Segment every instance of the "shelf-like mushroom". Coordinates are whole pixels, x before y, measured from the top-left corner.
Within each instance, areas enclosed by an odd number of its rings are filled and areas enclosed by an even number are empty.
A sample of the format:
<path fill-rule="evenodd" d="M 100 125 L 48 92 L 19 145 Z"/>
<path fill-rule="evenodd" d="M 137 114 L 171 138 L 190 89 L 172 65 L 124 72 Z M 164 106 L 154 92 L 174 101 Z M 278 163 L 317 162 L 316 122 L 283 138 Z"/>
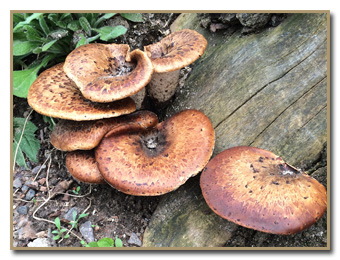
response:
<path fill-rule="evenodd" d="M 77 121 L 92 120 L 115 117 L 122 115 L 131 113 L 135 111 L 136 107 L 135 103 L 131 98 L 127 98 L 113 102 L 107 103 L 98 103 L 85 99 L 78 88 L 70 78 L 69 79 L 63 70 L 63 62 L 48 69 L 41 73 L 31 86 L 28 92 L 27 101 L 32 108 L 39 113 L 51 117 Z"/>
<path fill-rule="evenodd" d="M 66 158 L 66 165 L 67 169 L 72 176 L 79 181 L 89 183 L 104 184 L 105 181 L 100 173 L 95 159 L 93 150 L 83 151 L 82 149 L 78 151 L 74 151 L 67 153 Z"/>
<path fill-rule="evenodd" d="M 170 99 L 175 93 L 179 78 L 180 69 L 191 64 L 203 54 L 207 46 L 207 42 L 204 36 L 193 30 L 185 29 L 180 31 L 174 32 L 164 38 L 158 42 L 144 47 L 144 50 L 152 61 L 155 71 L 150 82 L 147 87 L 148 95 L 159 103 L 164 103 Z"/>
<path fill-rule="evenodd" d="M 228 149 L 215 156 L 206 166 L 201 175 L 200 184 L 204 198 L 211 209 L 218 215 L 222 217 L 245 227 L 269 233 L 286 235 L 296 233 L 310 226 L 322 217 L 327 207 L 327 193 L 325 187 L 312 177 L 286 163 L 278 156 L 268 151 L 257 148 L 241 146 Z"/>
<path fill-rule="evenodd" d="M 102 140 L 95 150 L 95 158 L 98 163 L 98 167 L 105 180 L 112 186 L 122 192 L 132 195 L 147 196 L 151 196 L 164 194 L 176 189 L 187 181 L 187 179 L 197 174 L 202 170 L 209 160 L 213 152 L 215 135 L 213 127 L 208 117 L 201 112 L 196 110 L 185 110 L 158 124 L 152 129 L 144 131 L 122 131 L 118 133 L 108 134 Z"/>
<path fill-rule="evenodd" d="M 110 102 L 128 97 L 134 95 L 147 85 L 151 78 L 153 71 L 153 67 L 151 61 L 143 51 L 136 49 L 130 53 L 128 44 L 106 44 L 94 43 L 81 46 L 72 51 L 66 58 L 64 68 L 66 73 L 77 85 L 85 98 L 95 102 Z"/>
<path fill-rule="evenodd" d="M 52 132 L 50 138 L 51 144 L 56 148 L 63 151 L 86 150 L 90 150 L 97 146 L 106 133 L 110 131 L 117 130 L 124 125 L 131 125 L 135 124 L 144 129 L 147 129 L 152 127 L 158 123 L 157 115 L 152 112 L 144 110 L 141 110 L 128 115 L 120 116 L 120 117 L 104 119 L 88 121 L 81 121 L 61 120 L 57 123 Z"/>

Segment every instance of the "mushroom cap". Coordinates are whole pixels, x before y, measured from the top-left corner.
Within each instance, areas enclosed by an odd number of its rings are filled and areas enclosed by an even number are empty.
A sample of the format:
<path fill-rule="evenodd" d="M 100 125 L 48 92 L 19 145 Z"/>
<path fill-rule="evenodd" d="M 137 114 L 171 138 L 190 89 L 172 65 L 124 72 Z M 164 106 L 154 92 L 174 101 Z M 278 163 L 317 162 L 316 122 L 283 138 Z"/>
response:
<path fill-rule="evenodd" d="M 134 124 L 144 129 L 152 127 L 158 123 L 158 119 L 155 113 L 145 110 L 141 110 L 128 115 L 120 116 L 120 117 L 104 119 L 88 121 L 81 121 L 61 120 L 57 123 L 52 132 L 50 137 L 50 141 L 55 148 L 65 151 L 84 150 L 90 150 L 97 146 L 106 133 L 110 131 L 116 131 L 124 125 L 130 125 Z"/>
<path fill-rule="evenodd" d="M 63 69 L 63 63 L 60 63 L 42 72 L 30 87 L 27 98 L 29 105 L 37 112 L 44 115 L 63 119 L 79 121 L 88 120 L 93 120 L 105 118 L 116 117 L 124 114 L 128 114 L 134 112 L 136 108 L 134 101 L 130 98 L 128 98 L 109 103 L 96 103 L 89 100 L 85 99 L 73 81 L 67 77 Z"/>
<path fill-rule="evenodd" d="M 71 52 L 66 58 L 64 68 L 66 73 L 77 85 L 85 98 L 95 102 L 110 102 L 128 97 L 136 93 L 146 86 L 151 79 L 153 68 L 151 61 L 143 51 L 136 49 L 130 53 L 128 44 L 106 44 L 94 43 L 81 46 Z"/>
<path fill-rule="evenodd" d="M 148 56 L 151 60 L 155 70 L 155 72 L 161 73 L 168 72 L 180 69 L 192 63 L 200 57 L 204 52 L 207 46 L 207 41 L 204 36 L 193 30 L 188 29 L 184 29 L 179 31 L 174 32 L 165 37 L 158 42 L 144 47 L 144 51 L 146 52 Z"/>
<path fill-rule="evenodd" d="M 82 182 L 91 183 L 104 184 L 105 181 L 100 173 L 95 159 L 93 150 L 84 151 L 80 150 L 78 151 L 74 151 L 67 153 L 66 158 L 66 166 L 70 174 L 76 179 Z"/>
<path fill-rule="evenodd" d="M 288 165 L 279 157 L 271 152 L 257 148 L 241 146 L 228 149 L 215 156 L 206 166 L 201 175 L 200 184 L 205 199 L 210 208 L 218 215 L 226 219 L 245 227 L 269 233 L 280 234 L 286 235 L 296 233 L 310 226 L 321 218 L 327 207 L 327 193 L 325 187 L 316 180 L 308 175 Z"/>
<path fill-rule="evenodd" d="M 112 186 L 118 190 L 131 195 L 148 196 L 160 195 L 174 190 L 186 182 L 187 179 L 195 175 L 202 170 L 211 157 L 214 146 L 214 130 L 209 118 L 199 111 L 195 110 L 185 110 L 158 124 L 151 130 L 132 132 L 124 132 L 108 135 L 101 142 L 95 150 L 95 156 L 100 171 L 105 180 Z"/>

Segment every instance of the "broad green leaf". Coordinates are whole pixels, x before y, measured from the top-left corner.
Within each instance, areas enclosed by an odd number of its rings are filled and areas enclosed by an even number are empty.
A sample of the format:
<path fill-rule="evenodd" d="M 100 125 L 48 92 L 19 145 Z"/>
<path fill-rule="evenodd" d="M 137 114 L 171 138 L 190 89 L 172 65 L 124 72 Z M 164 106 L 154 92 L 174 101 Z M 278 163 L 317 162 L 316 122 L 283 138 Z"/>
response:
<path fill-rule="evenodd" d="M 89 243 L 88 242 L 87 247 L 99 247 L 97 243 L 98 242 L 93 242 L 95 241 Z"/>
<path fill-rule="evenodd" d="M 28 93 L 28 89 L 29 89 L 31 85 L 37 77 L 37 74 L 41 68 L 46 66 L 51 59 L 56 58 L 54 54 L 50 54 L 46 56 L 45 56 L 43 60 L 39 62 L 41 63 L 40 64 L 30 68 L 30 69 L 18 71 L 13 71 L 13 94 L 18 97 L 26 98 Z"/>
<path fill-rule="evenodd" d="M 25 25 L 24 28 L 24 29 L 26 32 L 26 34 L 27 40 L 32 41 L 38 41 L 43 42 L 44 40 L 36 29 L 29 25 Z"/>
<path fill-rule="evenodd" d="M 116 236 L 115 243 L 115 247 L 123 247 L 123 243 L 121 239 L 117 237 Z"/>
<path fill-rule="evenodd" d="M 54 240 L 58 240 L 60 237 L 60 235 L 56 235 L 58 236 L 54 236 L 53 239 Z"/>
<path fill-rule="evenodd" d="M 31 85 L 37 77 L 37 74 L 42 65 L 38 65 L 29 69 L 20 71 L 13 71 L 13 94 L 18 97 L 26 98 L 28 93 L 28 89 L 29 89 Z"/>
<path fill-rule="evenodd" d="M 17 148 L 18 144 L 16 140 L 14 140 L 13 143 L 13 154 L 15 157 L 15 153 L 16 151 L 16 156 L 15 160 L 17 164 L 21 167 L 23 167 L 27 168 L 24 155 L 21 149 L 16 150 L 18 149 Z"/>
<path fill-rule="evenodd" d="M 76 31 L 80 29 L 81 29 L 81 27 L 79 21 L 75 20 L 71 21 L 69 24 L 68 22 L 67 28 L 71 30 L 72 31 Z"/>
<path fill-rule="evenodd" d="M 120 25 L 113 27 L 109 26 L 105 26 L 98 29 L 93 29 L 100 34 L 100 40 L 107 41 L 118 37 L 126 33 L 127 29 L 123 26 L 121 25 Z"/>
<path fill-rule="evenodd" d="M 100 239 L 97 243 L 99 247 L 113 247 L 114 243 L 113 239 L 111 238 L 104 238 Z"/>
<path fill-rule="evenodd" d="M 24 25 L 29 24 L 32 20 L 37 19 L 43 14 L 41 13 L 35 13 L 33 14 L 32 14 L 25 19 L 25 20 L 20 22 L 13 28 L 13 32 L 15 32 L 22 28 Z"/>
<path fill-rule="evenodd" d="M 79 34 L 80 39 L 81 38 L 77 43 L 76 48 L 80 47 L 78 46 L 86 45 L 88 43 L 84 35 L 83 34 Z"/>
<path fill-rule="evenodd" d="M 13 40 L 13 55 L 15 56 L 19 56 L 27 54 L 31 52 L 37 47 L 41 44 L 40 43 L 35 41 L 27 41 Z"/>
<path fill-rule="evenodd" d="M 13 27 L 14 27 L 19 23 L 25 20 L 24 16 L 20 13 L 13 13 Z"/>
<path fill-rule="evenodd" d="M 90 37 L 89 37 L 86 39 L 88 43 L 90 43 L 98 39 L 99 37 L 100 39 L 100 34 L 97 34 L 97 35 Z"/>
<path fill-rule="evenodd" d="M 47 43 L 42 46 L 42 51 L 46 51 L 58 40 L 56 39 L 54 40 L 53 40 Z"/>
<path fill-rule="evenodd" d="M 105 20 L 109 19 L 115 15 L 117 14 L 115 13 L 107 13 L 105 14 L 98 19 L 94 24 L 94 27 L 97 27 L 99 24 Z"/>
<path fill-rule="evenodd" d="M 91 36 L 91 26 L 87 19 L 84 17 L 80 17 L 79 20 L 79 22 L 82 28 L 85 32 L 87 35 Z"/>
<path fill-rule="evenodd" d="M 48 36 L 50 32 L 50 30 L 45 20 L 43 15 L 42 14 L 39 18 L 39 24 L 45 35 Z"/>
<path fill-rule="evenodd" d="M 13 120 L 13 126 L 14 134 L 13 132 L 15 150 L 13 146 L 13 158 L 15 158 L 16 149 L 21 152 L 25 153 L 30 160 L 36 162 L 37 162 L 37 154 L 40 148 L 40 144 L 39 140 L 36 139 L 34 132 L 38 129 L 32 122 L 28 121 L 24 118 L 20 118 L 14 117 Z M 22 165 L 19 166 L 25 166 L 26 168 L 26 164 Z M 26 121 L 26 125 L 25 126 L 25 121 Z"/>
<path fill-rule="evenodd" d="M 143 14 L 137 13 L 120 13 L 121 16 L 130 21 L 135 22 L 142 22 L 144 21 L 142 15 Z"/>

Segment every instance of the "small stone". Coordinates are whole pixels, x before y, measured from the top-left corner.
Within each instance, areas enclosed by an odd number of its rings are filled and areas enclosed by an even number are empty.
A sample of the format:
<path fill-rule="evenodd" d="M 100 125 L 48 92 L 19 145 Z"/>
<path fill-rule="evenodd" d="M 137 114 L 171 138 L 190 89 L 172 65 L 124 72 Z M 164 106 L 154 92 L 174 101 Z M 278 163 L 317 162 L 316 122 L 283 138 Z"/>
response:
<path fill-rule="evenodd" d="M 25 192 L 29 190 L 29 187 L 25 185 L 22 186 L 22 191 Z"/>
<path fill-rule="evenodd" d="M 29 180 L 30 181 L 26 181 L 25 184 L 27 186 L 32 189 L 37 190 L 38 190 L 39 186 L 38 182 L 37 181 L 33 181 Z"/>
<path fill-rule="evenodd" d="M 13 187 L 16 188 L 21 188 L 22 187 L 22 183 L 19 178 L 16 178 L 13 182 Z"/>
<path fill-rule="evenodd" d="M 33 241 L 27 244 L 29 245 L 26 246 L 31 247 L 51 247 L 51 244 L 48 238 L 38 238 Z"/>
<path fill-rule="evenodd" d="M 33 174 L 37 174 L 38 173 L 40 169 L 42 169 L 46 168 L 46 165 L 41 165 L 43 166 L 37 166 L 33 168 L 32 172 Z"/>
<path fill-rule="evenodd" d="M 129 244 L 134 245 L 141 247 L 142 246 L 142 242 L 141 241 L 137 235 L 138 234 L 132 233 L 131 234 L 131 235 L 128 241 Z"/>
<path fill-rule="evenodd" d="M 73 215 L 74 213 L 72 212 L 76 212 L 78 215 L 78 211 L 77 208 L 74 207 L 72 208 L 66 213 L 65 213 L 64 217 L 66 220 L 73 221 Z"/>
<path fill-rule="evenodd" d="M 38 182 L 40 185 L 44 185 L 46 181 L 46 178 L 40 178 L 42 179 L 38 180 Z"/>
<path fill-rule="evenodd" d="M 91 223 L 91 221 L 89 221 L 85 222 L 85 223 L 81 225 L 79 229 L 82 235 L 88 244 L 89 243 L 91 242 L 95 240 L 94 239 L 93 229 Z"/>
<path fill-rule="evenodd" d="M 35 194 L 35 191 L 33 189 L 29 189 L 27 193 L 26 192 L 25 200 L 29 200 L 28 201 L 34 198 Z"/>
<path fill-rule="evenodd" d="M 25 206 L 21 206 L 17 208 L 17 212 L 21 215 L 26 215 L 28 212 L 28 206 L 24 205 Z"/>

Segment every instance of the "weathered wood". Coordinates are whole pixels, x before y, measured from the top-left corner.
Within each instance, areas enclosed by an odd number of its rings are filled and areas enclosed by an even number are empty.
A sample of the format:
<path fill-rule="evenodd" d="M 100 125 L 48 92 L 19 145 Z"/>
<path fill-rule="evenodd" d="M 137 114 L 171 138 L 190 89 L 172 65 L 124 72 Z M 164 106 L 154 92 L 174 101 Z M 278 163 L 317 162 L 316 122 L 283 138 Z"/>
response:
<path fill-rule="evenodd" d="M 206 114 L 211 120 L 216 132 L 216 141 L 214 155 L 230 147 L 241 145 L 249 145 L 269 150 L 279 155 L 286 161 L 298 167 L 304 161 L 312 161 L 317 158 L 327 139 L 327 19 L 326 14 L 314 14 L 292 14 L 277 27 L 267 29 L 257 34 L 242 36 L 238 31 L 229 37 L 221 33 L 212 33 L 200 27 L 196 14 L 185 14 L 180 16 L 172 26 L 172 30 L 188 28 L 197 30 L 207 38 L 209 44 L 205 53 L 195 64 L 182 89 L 178 90 L 176 97 L 165 113 L 165 118 L 187 108 L 198 109 Z M 144 236 L 144 245 L 157 247 L 160 243 L 164 246 L 193 246 L 191 241 L 198 239 L 196 246 L 212 246 L 205 241 L 213 240 L 220 241 L 213 246 L 220 246 L 221 241 L 216 238 L 220 226 L 212 224 L 200 229 L 199 235 L 205 237 L 200 241 L 194 231 L 187 233 L 181 230 L 181 236 L 186 237 L 187 242 L 181 240 L 180 245 L 174 242 L 174 236 L 165 237 L 161 234 L 175 234 L 175 230 L 186 229 L 186 220 L 190 218 L 192 227 L 209 220 L 204 215 L 197 212 L 203 200 L 201 196 L 194 197 L 187 195 L 182 198 L 181 208 L 187 208 L 187 211 L 177 212 L 171 201 L 171 197 L 179 201 L 184 193 L 174 192 L 165 197 L 155 213 L 156 217 L 165 207 L 169 213 L 162 222 L 156 224 L 156 220 L 152 220 Z M 155 226 L 162 225 L 162 232 Z M 190 189 L 187 184 L 182 189 Z M 233 232 L 232 228 L 225 232 Z"/>

